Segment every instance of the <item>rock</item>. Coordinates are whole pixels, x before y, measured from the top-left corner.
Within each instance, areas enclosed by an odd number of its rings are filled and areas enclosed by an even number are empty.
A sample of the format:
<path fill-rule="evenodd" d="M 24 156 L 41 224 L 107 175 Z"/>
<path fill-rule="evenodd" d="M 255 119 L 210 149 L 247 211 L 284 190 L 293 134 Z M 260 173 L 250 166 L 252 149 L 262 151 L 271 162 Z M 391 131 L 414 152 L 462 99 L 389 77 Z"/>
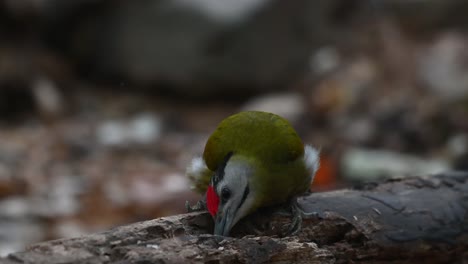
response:
<path fill-rule="evenodd" d="M 310 65 L 311 71 L 319 76 L 325 74 L 334 70 L 341 64 L 340 57 L 336 49 L 330 46 L 326 46 L 317 50 L 315 54 L 310 58 Z"/>
<path fill-rule="evenodd" d="M 387 178 L 393 176 L 422 175 L 427 174 L 434 174 L 449 170 L 450 167 L 446 161 L 433 159 L 431 160 L 425 160 L 414 156 L 383 150 L 369 150 L 354 148 L 355 149 L 350 149 L 345 152 L 341 162 L 341 171 L 345 174 L 344 176 L 346 179 L 360 182 L 365 181 L 374 181 L 380 178 Z"/>
<path fill-rule="evenodd" d="M 127 146 L 132 144 L 145 145 L 154 142 L 159 139 L 162 129 L 162 123 L 158 116 L 148 113 L 142 113 L 128 120 L 123 119 L 109 120 L 105 121 L 97 127 L 96 134 L 97 140 L 100 144 L 110 146 Z"/>
<path fill-rule="evenodd" d="M 46 10 L 51 43 L 62 48 L 69 57 L 73 58 L 82 70 L 102 79 L 109 77 L 129 80 L 138 84 L 169 84 L 153 86 L 188 96 L 204 97 L 211 95 L 241 95 L 255 92 L 276 90 L 284 87 L 307 71 L 309 57 L 314 48 L 328 36 L 335 26 L 328 22 L 331 14 L 340 1 L 278 1 L 274 0 L 238 1 L 197 0 L 193 1 L 182 0 L 174 1 L 124 1 L 117 4 L 98 1 L 78 1 L 74 5 L 56 0 L 49 0 Z M 57 35 L 65 35 L 59 40 L 55 39 Z M 72 25 L 63 29 L 62 24 Z"/>
<path fill-rule="evenodd" d="M 0 218 L 0 256 L 5 256 L 10 253 L 25 249 L 29 244 L 34 243 L 38 241 L 44 240 L 46 237 L 44 225 L 39 222 L 30 218 L 23 218 Z"/>
<path fill-rule="evenodd" d="M 35 193 L 31 194 L 31 212 L 38 216 L 46 217 L 47 218 L 65 216 L 70 216 L 76 214 L 79 210 L 81 205 L 80 204 L 79 195 L 83 193 L 85 189 L 85 184 L 84 179 L 76 175 L 67 175 L 67 168 L 60 169 L 56 168 L 59 171 L 52 172 L 53 176 L 51 180 L 46 184 L 45 184 Z"/>
<path fill-rule="evenodd" d="M 419 65 L 419 73 L 420 77 L 436 95 L 442 99 L 452 102 L 460 98 L 468 97 L 468 65 L 468 55 L 466 52 L 466 48 L 468 41 L 463 35 L 454 33 L 447 33 L 439 37 L 428 49 L 424 50 L 420 58 Z"/>
<path fill-rule="evenodd" d="M 46 117 L 56 117 L 62 114 L 64 109 L 64 104 L 62 96 L 55 84 L 52 80 L 44 77 L 41 77 L 32 83 L 32 89 L 37 107 L 41 114 Z"/>

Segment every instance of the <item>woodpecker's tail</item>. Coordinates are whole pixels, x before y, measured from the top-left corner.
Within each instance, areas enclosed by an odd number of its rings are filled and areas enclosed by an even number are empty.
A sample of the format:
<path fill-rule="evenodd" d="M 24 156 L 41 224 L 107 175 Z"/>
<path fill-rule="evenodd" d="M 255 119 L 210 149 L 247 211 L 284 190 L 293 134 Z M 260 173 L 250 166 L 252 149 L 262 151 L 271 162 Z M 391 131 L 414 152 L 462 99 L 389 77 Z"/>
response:
<path fill-rule="evenodd" d="M 205 193 L 210 181 L 211 177 L 213 173 L 207 166 L 205 162 L 202 157 L 196 157 L 192 159 L 190 165 L 186 168 L 186 173 L 192 185 L 191 188 L 197 192 L 201 193 Z"/>
<path fill-rule="evenodd" d="M 311 178 L 310 182 L 312 182 L 315 175 L 320 165 L 320 160 L 319 155 L 320 151 L 316 149 L 309 145 L 306 145 L 304 150 L 305 152 L 304 156 L 304 160 L 307 170 L 310 172 Z"/>

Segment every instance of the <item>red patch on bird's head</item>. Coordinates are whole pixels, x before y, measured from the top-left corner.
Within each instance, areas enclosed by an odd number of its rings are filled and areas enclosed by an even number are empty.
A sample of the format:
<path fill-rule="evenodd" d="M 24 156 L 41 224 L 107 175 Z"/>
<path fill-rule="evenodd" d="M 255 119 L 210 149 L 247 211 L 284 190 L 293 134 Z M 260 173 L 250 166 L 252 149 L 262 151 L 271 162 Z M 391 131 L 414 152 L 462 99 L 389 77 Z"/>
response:
<path fill-rule="evenodd" d="M 211 185 L 209 185 L 207 190 L 206 195 L 207 208 L 210 214 L 214 217 L 216 216 L 218 210 L 219 202 L 219 198 L 215 191 L 214 187 Z"/>

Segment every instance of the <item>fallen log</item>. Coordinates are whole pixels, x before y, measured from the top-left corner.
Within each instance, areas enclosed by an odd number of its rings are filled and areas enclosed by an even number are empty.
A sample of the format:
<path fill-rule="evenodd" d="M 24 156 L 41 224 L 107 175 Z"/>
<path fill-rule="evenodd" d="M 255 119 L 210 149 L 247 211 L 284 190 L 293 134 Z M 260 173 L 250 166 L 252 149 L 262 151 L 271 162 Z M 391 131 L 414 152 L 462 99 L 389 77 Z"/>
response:
<path fill-rule="evenodd" d="M 370 184 L 360 189 L 315 193 L 300 198 L 299 203 L 306 213 L 316 212 L 315 216 L 305 218 L 300 232 L 293 236 L 284 236 L 291 218 L 270 209 L 264 209 L 242 221 L 233 230 L 232 237 L 226 238 L 211 235 L 213 225 L 210 215 L 204 212 L 191 213 L 166 217 L 119 227 L 104 232 L 75 238 L 43 242 L 29 247 L 26 251 L 12 254 L 0 260 L 0 263 L 140 263 L 345 263 L 353 262 L 372 263 L 466 263 L 468 259 L 468 172 L 452 172 L 433 176 L 392 179 L 379 184 Z"/>

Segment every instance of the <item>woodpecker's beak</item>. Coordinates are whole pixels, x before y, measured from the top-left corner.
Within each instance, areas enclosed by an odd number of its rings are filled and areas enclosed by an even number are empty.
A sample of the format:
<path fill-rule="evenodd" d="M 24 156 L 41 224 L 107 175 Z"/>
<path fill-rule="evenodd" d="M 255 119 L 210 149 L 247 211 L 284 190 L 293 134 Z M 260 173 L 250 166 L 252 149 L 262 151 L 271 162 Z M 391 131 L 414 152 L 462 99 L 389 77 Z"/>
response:
<path fill-rule="evenodd" d="M 215 224 L 214 233 L 216 235 L 224 236 L 228 236 L 230 231 L 231 230 L 234 217 L 234 215 L 232 215 L 231 210 L 227 209 L 227 210 L 220 211 L 216 216 L 215 220 Z"/>

